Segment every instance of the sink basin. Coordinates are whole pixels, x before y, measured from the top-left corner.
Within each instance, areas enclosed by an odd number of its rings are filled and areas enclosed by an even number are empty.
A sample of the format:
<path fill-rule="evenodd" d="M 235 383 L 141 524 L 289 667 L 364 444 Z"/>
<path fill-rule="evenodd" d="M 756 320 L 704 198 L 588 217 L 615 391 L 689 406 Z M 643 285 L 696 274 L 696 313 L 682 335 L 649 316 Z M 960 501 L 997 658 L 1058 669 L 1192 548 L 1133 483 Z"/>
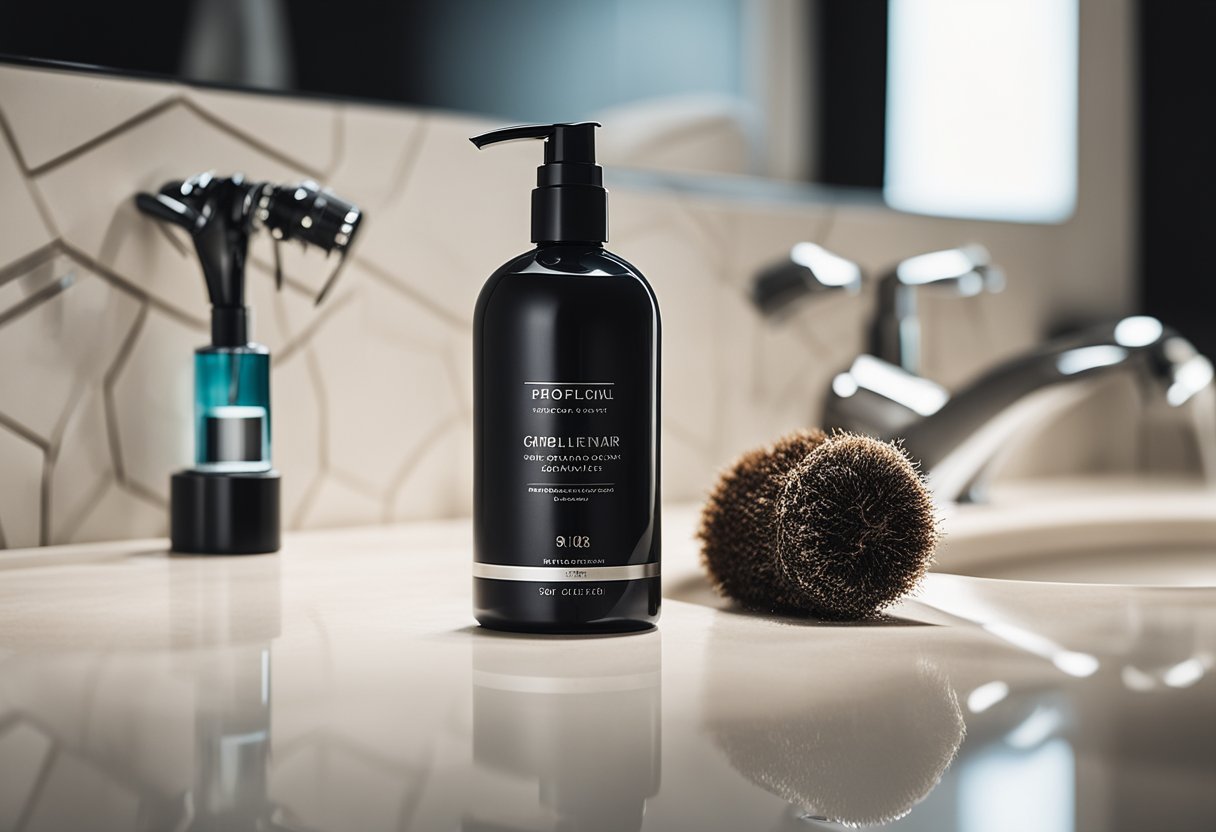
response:
<path fill-rule="evenodd" d="M 1049 490 L 1003 505 L 959 506 L 947 515 L 944 523 L 945 537 L 938 553 L 935 572 L 975 577 L 1025 581 L 1161 587 L 1216 587 L 1216 492 L 1196 489 L 1138 490 L 1093 488 L 1079 491 L 1053 493 Z"/>

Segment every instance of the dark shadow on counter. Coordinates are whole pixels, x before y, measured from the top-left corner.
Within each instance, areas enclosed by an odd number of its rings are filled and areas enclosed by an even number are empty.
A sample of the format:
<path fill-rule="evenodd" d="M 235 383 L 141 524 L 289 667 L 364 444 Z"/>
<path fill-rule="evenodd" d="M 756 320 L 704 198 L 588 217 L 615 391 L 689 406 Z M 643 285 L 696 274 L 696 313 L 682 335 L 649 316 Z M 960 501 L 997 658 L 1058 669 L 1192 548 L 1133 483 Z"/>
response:
<path fill-rule="evenodd" d="M 833 621 L 804 617 L 766 613 L 749 610 L 717 594 L 707 578 L 701 575 L 684 577 L 673 583 L 664 585 L 663 598 L 712 608 L 726 614 L 764 619 L 792 626 L 832 628 L 879 627 L 927 627 L 940 626 L 934 622 L 884 614 L 872 619 L 857 621 Z"/>

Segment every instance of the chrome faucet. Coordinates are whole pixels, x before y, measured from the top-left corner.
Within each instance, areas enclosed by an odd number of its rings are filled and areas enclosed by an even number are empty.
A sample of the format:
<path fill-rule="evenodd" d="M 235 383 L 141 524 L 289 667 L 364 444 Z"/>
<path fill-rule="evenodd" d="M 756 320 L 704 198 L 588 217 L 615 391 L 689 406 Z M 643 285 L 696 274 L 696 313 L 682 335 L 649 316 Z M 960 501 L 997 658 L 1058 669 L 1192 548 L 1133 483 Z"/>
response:
<path fill-rule="evenodd" d="M 1154 318 L 1139 315 L 1056 339 L 993 368 L 954 394 L 920 374 L 920 325 L 915 306 L 917 287 L 942 287 L 963 298 L 1002 288 L 1003 276 L 982 247 L 970 246 L 906 259 L 879 281 L 877 306 L 870 330 L 869 351 L 833 378 L 825 401 L 822 423 L 825 428 L 839 428 L 890 439 L 902 439 L 909 453 L 919 461 L 938 499 L 959 502 L 982 500 L 986 482 L 1014 438 L 1033 426 L 1045 422 L 1090 393 L 1092 382 L 1115 373 L 1131 373 L 1147 396 L 1175 409 L 1196 400 L 1192 417 L 1205 474 L 1216 472 L 1216 399 L 1213 364 L 1180 335 Z M 770 314 L 796 296 L 788 291 L 778 301 L 766 292 L 767 305 L 757 298 L 757 305 Z M 830 286 L 831 282 L 808 276 L 807 285 Z M 763 276 L 754 285 L 759 293 Z"/>
<path fill-rule="evenodd" d="M 792 247 L 787 259 L 777 262 L 762 270 L 753 281 L 751 296 L 753 302 L 764 315 L 777 316 L 795 300 L 805 296 L 843 289 L 851 294 L 859 294 L 862 283 L 862 270 L 856 263 L 839 256 L 814 243 L 800 242 Z"/>
<path fill-rule="evenodd" d="M 873 355 L 916 375 L 921 374 L 921 330 L 917 304 L 917 293 L 924 290 L 947 293 L 962 298 L 974 297 L 984 292 L 1001 292 L 1004 287 L 1004 272 L 991 263 L 988 251 L 978 244 L 959 248 L 927 253 L 903 260 L 879 281 L 877 289 L 877 306 L 870 332 L 870 350 Z"/>

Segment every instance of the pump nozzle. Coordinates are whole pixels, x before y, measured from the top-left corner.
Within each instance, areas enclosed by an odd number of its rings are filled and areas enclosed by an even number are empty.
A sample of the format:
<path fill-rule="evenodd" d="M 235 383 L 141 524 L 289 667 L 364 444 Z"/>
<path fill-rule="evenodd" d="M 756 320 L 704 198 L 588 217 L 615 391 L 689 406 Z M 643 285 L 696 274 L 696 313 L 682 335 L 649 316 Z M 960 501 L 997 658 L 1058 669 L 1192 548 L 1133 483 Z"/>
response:
<path fill-rule="evenodd" d="M 594 129 L 603 126 L 596 122 L 581 122 L 534 125 L 523 125 L 499 129 L 471 138 L 471 142 L 480 149 L 492 144 L 523 139 L 546 139 L 544 163 L 548 164 L 557 163 L 584 163 L 595 164 L 595 136 Z"/>
<path fill-rule="evenodd" d="M 497 143 L 522 139 L 545 139 L 543 164 L 537 170 L 537 187 L 532 193 L 532 241 L 539 243 L 603 242 L 607 240 L 607 192 L 603 187 L 602 171 L 595 158 L 595 128 L 602 126 L 596 122 L 514 126 L 489 132 L 469 139 L 479 149 Z"/>
<path fill-rule="evenodd" d="M 522 125 L 512 127 L 497 129 L 469 139 L 479 149 L 491 144 L 523 139 L 542 138 L 546 139 L 555 134 L 557 125 Z"/>

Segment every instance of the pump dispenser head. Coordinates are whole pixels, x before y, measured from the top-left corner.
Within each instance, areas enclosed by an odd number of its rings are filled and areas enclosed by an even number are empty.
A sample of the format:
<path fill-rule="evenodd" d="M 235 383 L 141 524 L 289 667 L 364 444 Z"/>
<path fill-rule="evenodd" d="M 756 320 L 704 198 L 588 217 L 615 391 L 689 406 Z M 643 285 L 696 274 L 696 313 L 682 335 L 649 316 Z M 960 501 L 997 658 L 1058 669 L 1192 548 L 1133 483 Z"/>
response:
<path fill-rule="evenodd" d="M 595 158 L 595 128 L 602 126 L 595 122 L 516 126 L 493 131 L 471 138 L 471 142 L 480 149 L 493 144 L 521 139 L 541 139 L 545 141 L 543 163 L 537 170 L 537 188 L 532 191 L 532 241 L 538 243 L 602 243 L 608 240 L 607 209 L 607 192 L 603 185 L 603 173 Z"/>

